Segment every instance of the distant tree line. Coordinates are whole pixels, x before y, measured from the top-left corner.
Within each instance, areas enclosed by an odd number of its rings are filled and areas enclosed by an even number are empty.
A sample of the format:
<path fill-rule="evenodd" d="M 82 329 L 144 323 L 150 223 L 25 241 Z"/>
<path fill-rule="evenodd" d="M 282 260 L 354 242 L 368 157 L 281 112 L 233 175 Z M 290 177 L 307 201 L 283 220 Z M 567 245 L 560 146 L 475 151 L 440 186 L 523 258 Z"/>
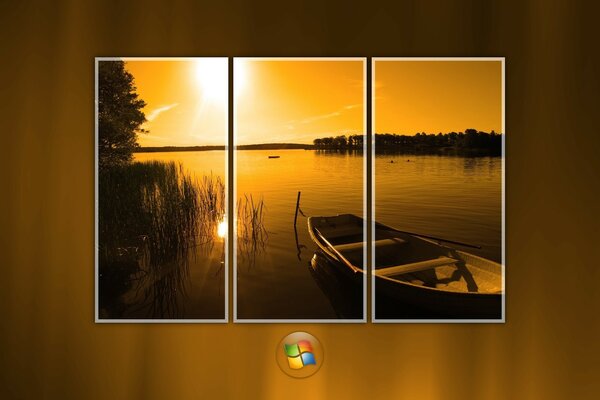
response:
<path fill-rule="evenodd" d="M 339 136 L 333 137 L 318 138 L 313 141 L 314 146 L 319 149 L 360 149 L 363 147 L 364 137 L 363 135 L 343 135 Z"/>
<path fill-rule="evenodd" d="M 440 133 L 436 134 L 418 133 L 413 136 L 383 133 L 385 134 L 375 134 L 375 146 L 399 148 L 405 147 L 408 148 L 435 148 L 450 147 L 464 149 L 500 149 L 501 145 L 502 135 L 493 131 L 489 132 L 478 131 L 475 129 L 466 129 L 464 133 L 460 132 Z"/>
<path fill-rule="evenodd" d="M 405 135 L 386 133 L 375 133 L 375 144 L 378 149 L 406 150 L 420 150 L 449 148 L 475 150 L 490 150 L 498 152 L 501 150 L 502 134 L 492 131 L 488 133 L 474 129 L 466 129 L 465 132 L 456 132 L 432 134 L 421 132 L 414 135 Z M 342 135 L 342 136 L 319 138 L 313 141 L 315 148 L 320 149 L 343 149 L 362 148 L 363 144 L 363 135 L 354 135 L 348 136 Z"/>

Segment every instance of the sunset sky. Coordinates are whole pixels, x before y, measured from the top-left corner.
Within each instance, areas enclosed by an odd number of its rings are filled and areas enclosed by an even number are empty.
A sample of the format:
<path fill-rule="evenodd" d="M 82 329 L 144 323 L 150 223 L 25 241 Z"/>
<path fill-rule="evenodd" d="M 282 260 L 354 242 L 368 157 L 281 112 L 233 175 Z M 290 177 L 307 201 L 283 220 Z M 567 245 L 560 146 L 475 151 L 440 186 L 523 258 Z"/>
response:
<path fill-rule="evenodd" d="M 311 143 L 316 137 L 363 133 L 364 64 L 362 60 L 327 61 L 235 59 L 236 144 L 273 143 L 277 142 L 298 143 Z M 150 60 L 136 60 L 126 61 L 126 69 L 133 74 L 138 94 L 147 104 L 144 110 L 148 121 L 142 126 L 150 132 L 139 136 L 140 146 L 170 146 L 219 145 L 227 144 L 227 59 L 201 58 L 191 60 L 160 61 Z"/>
<path fill-rule="evenodd" d="M 363 133 L 364 64 L 362 60 L 336 61 L 234 59 L 234 76 L 236 96 L 236 126 L 235 137 L 237 145 L 246 144 L 283 142 L 290 143 L 311 143 L 316 138 L 320 137 Z"/>
<path fill-rule="evenodd" d="M 140 135 L 138 141 L 141 146 L 183 146 L 208 145 L 225 145 L 227 141 L 227 110 L 228 74 L 227 58 L 199 58 L 188 60 L 166 61 L 144 60 L 126 62 L 126 69 L 134 76 L 138 94 L 147 104 L 144 110 L 147 120 L 143 127 L 151 132 Z"/>
<path fill-rule="evenodd" d="M 308 143 L 320 137 L 363 133 L 364 65 L 362 60 L 281 60 L 235 58 L 236 144 L 273 143 L 277 142 Z M 432 133 L 458 131 L 473 128 L 480 130 L 502 132 L 502 74 L 500 61 L 403 61 L 376 61 L 374 68 L 375 86 L 374 110 L 375 132 L 411 134 L 422 132 Z M 223 145 L 227 143 L 227 58 L 199 58 L 167 61 L 143 60 L 126 61 L 126 67 L 134 76 L 138 94 L 147 104 L 144 111 L 148 120 L 143 127 L 151 132 L 139 135 L 140 146 L 166 146 Z"/>
<path fill-rule="evenodd" d="M 432 133 L 457 131 L 463 131 L 469 127 L 484 131 L 502 132 L 502 73 L 500 61 L 376 61 L 373 72 L 375 79 L 374 119 L 376 133 L 394 133 L 411 135 L 420 132 Z"/>

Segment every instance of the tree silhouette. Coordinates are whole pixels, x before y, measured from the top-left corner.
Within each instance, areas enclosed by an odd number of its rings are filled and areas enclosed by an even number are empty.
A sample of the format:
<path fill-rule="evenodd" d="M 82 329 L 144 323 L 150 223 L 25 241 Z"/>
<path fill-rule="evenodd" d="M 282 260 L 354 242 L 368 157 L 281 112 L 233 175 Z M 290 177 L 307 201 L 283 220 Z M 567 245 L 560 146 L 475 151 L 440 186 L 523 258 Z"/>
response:
<path fill-rule="evenodd" d="M 127 163 L 132 160 L 132 151 L 139 146 L 137 142 L 137 134 L 145 131 L 139 127 L 146 121 L 145 115 L 141 110 L 146 104 L 137 94 L 133 75 L 126 70 L 124 61 L 99 61 L 98 66 L 98 159 L 100 168 Z"/>

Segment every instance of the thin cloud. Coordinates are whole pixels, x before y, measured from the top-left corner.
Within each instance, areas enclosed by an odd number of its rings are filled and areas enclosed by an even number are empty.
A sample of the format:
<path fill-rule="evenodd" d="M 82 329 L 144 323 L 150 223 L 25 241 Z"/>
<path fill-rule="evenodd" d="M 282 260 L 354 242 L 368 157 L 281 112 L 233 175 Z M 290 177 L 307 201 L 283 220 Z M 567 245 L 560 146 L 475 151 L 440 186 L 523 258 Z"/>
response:
<path fill-rule="evenodd" d="M 344 106 L 338 110 L 333 112 L 314 116 L 305 118 L 300 120 L 296 120 L 288 121 L 287 125 L 288 129 L 296 124 L 308 124 L 313 122 L 322 120 L 341 116 L 344 112 L 363 106 L 362 102 L 357 104 L 352 104 Z"/>
<path fill-rule="evenodd" d="M 197 139 L 186 137 L 160 136 L 146 133 L 139 135 L 139 139 L 144 142 L 139 144 L 143 147 L 162 146 L 164 145 L 171 146 L 189 146 L 198 145 Z M 189 135 L 192 136 L 197 136 L 195 135 Z M 196 137 L 200 137 L 199 135 Z"/>
<path fill-rule="evenodd" d="M 364 86 L 365 82 L 361 79 L 348 79 L 348 80 L 351 84 L 354 87 L 358 87 L 362 88 Z"/>
<path fill-rule="evenodd" d="M 179 104 L 177 103 L 173 103 L 175 104 L 171 104 L 159 107 L 153 110 L 148 114 L 146 118 L 148 122 L 150 122 L 156 119 L 160 114 L 173 108 L 177 106 Z"/>
<path fill-rule="evenodd" d="M 306 118 L 299 121 L 302 124 L 306 124 L 314 122 L 320 120 L 327 119 L 339 116 L 341 115 L 341 111 L 336 111 L 334 112 L 315 116 Z"/>

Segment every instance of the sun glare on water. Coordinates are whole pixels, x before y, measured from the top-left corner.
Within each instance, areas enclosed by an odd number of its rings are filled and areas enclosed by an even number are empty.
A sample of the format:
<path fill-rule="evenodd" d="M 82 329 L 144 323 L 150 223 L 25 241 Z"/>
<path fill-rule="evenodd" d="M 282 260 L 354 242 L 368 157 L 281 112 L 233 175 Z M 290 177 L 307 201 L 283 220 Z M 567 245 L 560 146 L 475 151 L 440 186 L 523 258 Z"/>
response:
<path fill-rule="evenodd" d="M 218 224 L 217 231 L 217 233 L 220 238 L 224 238 L 226 236 L 227 230 L 227 222 L 225 219 Z"/>
<path fill-rule="evenodd" d="M 228 92 L 228 67 L 226 58 L 218 58 L 213 59 L 207 59 L 197 60 L 195 68 L 195 77 L 200 89 L 202 96 L 206 101 L 218 103 L 224 106 L 227 100 Z"/>

